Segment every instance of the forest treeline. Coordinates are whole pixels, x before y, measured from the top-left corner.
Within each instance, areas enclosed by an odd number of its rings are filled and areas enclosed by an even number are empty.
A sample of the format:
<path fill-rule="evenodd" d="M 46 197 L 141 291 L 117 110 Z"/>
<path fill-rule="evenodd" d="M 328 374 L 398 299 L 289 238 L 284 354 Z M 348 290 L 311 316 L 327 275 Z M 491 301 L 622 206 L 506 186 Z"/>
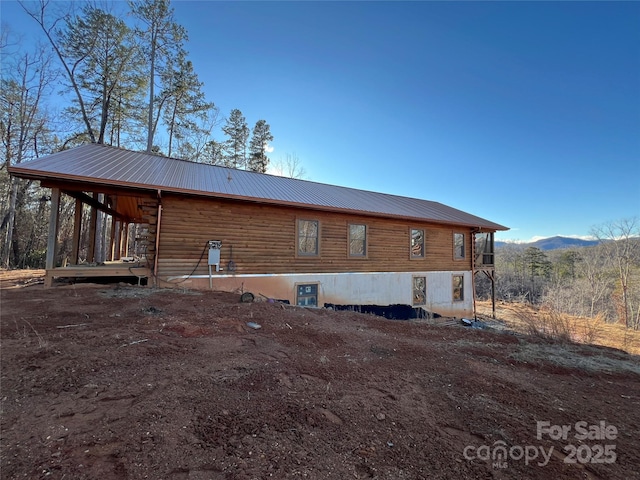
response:
<path fill-rule="evenodd" d="M 265 172 L 269 161 L 266 154 L 273 139 L 269 124 L 263 119 L 258 119 L 252 129 L 239 109 L 233 109 L 224 120 L 214 102 L 206 98 L 199 78 L 186 50 L 188 31 L 177 23 L 169 0 L 131 0 L 126 3 L 73 2 L 19 1 L 25 14 L 40 30 L 42 40 L 25 48 L 18 32 L 12 32 L 11 25 L 3 25 L 1 42 L 2 64 L 3 142 L 8 149 L 6 161 L 20 162 L 32 157 L 61 150 L 87 142 L 105 144 L 190 160 Z M 224 138 L 216 141 L 212 136 L 215 127 L 221 127 Z M 125 5 L 129 8 L 115 13 L 113 9 Z"/>
<path fill-rule="evenodd" d="M 640 219 L 636 217 L 614 221 L 594 227 L 591 234 L 600 241 L 595 246 L 571 248 L 544 251 L 535 247 L 509 243 L 495 249 L 496 280 L 496 300 L 506 302 L 521 302 L 549 308 L 556 312 L 589 318 L 600 318 L 605 321 L 619 323 L 636 330 L 640 329 Z M 488 278 L 483 275 L 476 275 L 476 292 L 479 298 L 491 298 L 491 288 Z"/>
<path fill-rule="evenodd" d="M 42 32 L 39 41 L 23 38 L 8 25 L 3 23 L 0 38 L 1 69 L 0 108 L 1 163 L 0 168 L 0 233 L 2 237 L 0 260 L 3 267 L 36 267 L 42 265 L 46 243 L 45 227 L 48 213 L 48 191 L 29 181 L 9 177 L 6 167 L 90 142 L 104 144 L 199 162 L 221 165 L 265 173 L 270 162 L 267 155 L 274 137 L 266 120 L 258 119 L 252 129 L 240 109 L 233 109 L 225 119 L 213 102 L 205 97 L 203 86 L 186 51 L 188 31 L 177 23 L 169 0 L 133 0 L 126 2 L 54 2 L 39 0 L 19 2 L 26 17 Z M 296 156 L 288 156 L 275 167 L 282 175 L 299 176 L 305 175 Z M 62 252 L 73 207 L 65 198 L 61 207 Z M 212 138 L 216 129 L 221 131 L 221 139 Z"/>

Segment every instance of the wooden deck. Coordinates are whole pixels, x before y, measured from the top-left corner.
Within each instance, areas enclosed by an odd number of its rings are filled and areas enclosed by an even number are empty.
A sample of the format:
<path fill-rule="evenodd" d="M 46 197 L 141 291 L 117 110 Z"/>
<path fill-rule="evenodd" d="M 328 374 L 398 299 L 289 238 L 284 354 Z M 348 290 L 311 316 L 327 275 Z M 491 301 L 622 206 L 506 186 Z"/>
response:
<path fill-rule="evenodd" d="M 71 265 L 64 267 L 59 267 L 47 270 L 45 277 L 45 287 L 51 287 L 54 278 L 81 278 L 114 277 L 137 277 L 139 281 L 143 278 L 149 278 L 151 275 L 151 269 L 136 262 L 125 262 L 113 261 L 98 265 Z"/>

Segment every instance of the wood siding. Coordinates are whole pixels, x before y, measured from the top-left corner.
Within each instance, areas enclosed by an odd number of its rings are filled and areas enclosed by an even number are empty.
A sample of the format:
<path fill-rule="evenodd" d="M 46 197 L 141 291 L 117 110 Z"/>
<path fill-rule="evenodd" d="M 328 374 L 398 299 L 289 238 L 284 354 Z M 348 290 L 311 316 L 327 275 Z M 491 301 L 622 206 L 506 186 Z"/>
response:
<path fill-rule="evenodd" d="M 208 273 L 207 258 L 207 240 L 222 240 L 221 265 L 226 274 L 228 262 L 233 259 L 238 274 L 364 272 L 468 271 L 471 267 L 471 233 L 469 228 L 447 227 L 435 224 L 392 220 L 375 217 L 324 212 L 292 207 L 280 207 L 240 201 L 200 199 L 163 193 L 158 264 L 158 275 L 164 277 Z M 298 219 L 320 220 L 320 253 L 316 257 L 296 255 L 296 225 Z M 350 257 L 348 245 L 348 227 L 350 223 L 366 224 L 367 228 L 367 241 L 368 253 L 366 258 Z M 410 259 L 410 228 L 425 229 L 425 258 Z M 465 233 L 465 260 L 454 260 L 453 232 Z"/>

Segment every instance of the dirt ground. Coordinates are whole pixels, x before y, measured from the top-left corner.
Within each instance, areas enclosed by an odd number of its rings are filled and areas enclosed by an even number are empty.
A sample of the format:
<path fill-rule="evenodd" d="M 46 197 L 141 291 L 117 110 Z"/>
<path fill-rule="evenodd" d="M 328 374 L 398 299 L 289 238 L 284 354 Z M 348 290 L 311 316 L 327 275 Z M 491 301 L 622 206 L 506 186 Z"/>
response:
<path fill-rule="evenodd" d="M 640 479 L 640 358 L 603 347 L 551 344 L 502 330 L 466 328 L 457 322 L 395 321 L 355 313 L 293 307 L 269 302 L 241 303 L 239 294 L 157 290 L 137 286 L 84 284 L 64 285 L 45 290 L 34 276 L 43 272 L 0 272 L 1 393 L 1 478 L 102 479 L 342 479 L 355 478 L 400 479 Z"/>

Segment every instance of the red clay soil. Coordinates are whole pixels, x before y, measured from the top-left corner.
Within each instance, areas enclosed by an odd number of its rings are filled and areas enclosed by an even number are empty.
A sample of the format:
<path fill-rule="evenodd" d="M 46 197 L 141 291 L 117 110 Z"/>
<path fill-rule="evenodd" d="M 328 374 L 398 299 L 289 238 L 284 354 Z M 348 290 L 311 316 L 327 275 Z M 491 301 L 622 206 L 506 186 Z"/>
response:
<path fill-rule="evenodd" d="M 39 479 L 341 479 L 355 478 L 402 479 L 622 479 L 640 478 L 640 376 L 635 369 L 639 358 L 605 348 L 554 345 L 507 332 L 474 329 L 456 324 L 437 325 L 424 321 L 394 321 L 356 313 L 300 308 L 267 302 L 241 303 L 237 294 L 161 290 L 123 285 L 65 285 L 46 290 L 28 276 L 3 272 L 1 292 L 1 477 Z M 538 422 L 569 427 L 566 439 L 538 433 Z M 548 359 L 534 354 L 538 350 L 559 355 Z M 592 435 L 582 439 L 581 426 Z"/>

